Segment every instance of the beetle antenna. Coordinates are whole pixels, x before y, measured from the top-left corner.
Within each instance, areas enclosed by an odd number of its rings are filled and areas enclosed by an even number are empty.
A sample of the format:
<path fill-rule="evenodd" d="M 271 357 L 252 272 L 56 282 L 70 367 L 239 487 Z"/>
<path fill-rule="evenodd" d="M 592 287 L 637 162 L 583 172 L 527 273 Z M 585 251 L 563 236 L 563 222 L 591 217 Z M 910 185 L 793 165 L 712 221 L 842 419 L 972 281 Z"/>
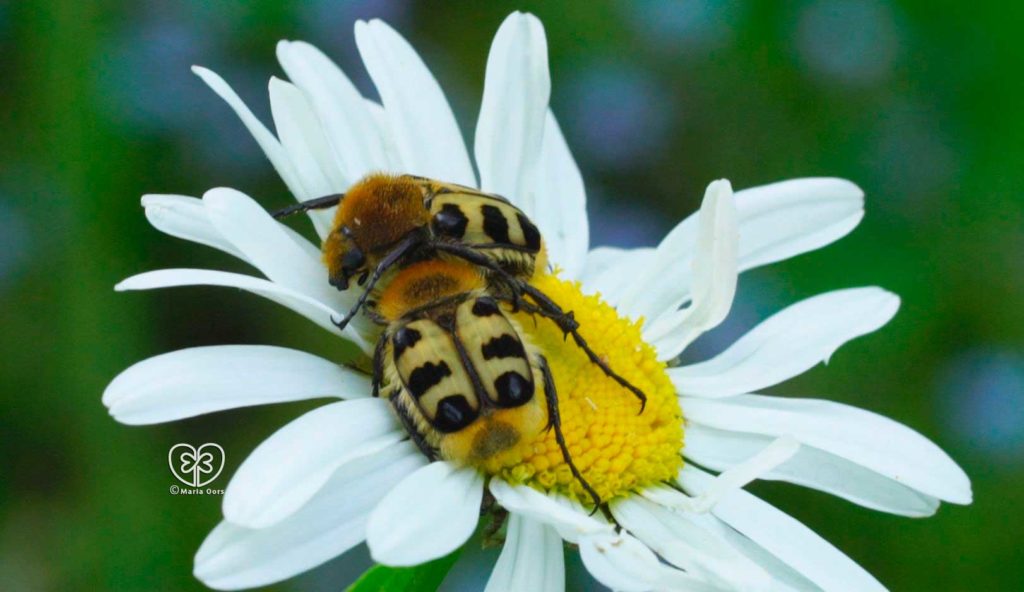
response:
<path fill-rule="evenodd" d="M 276 219 L 281 219 L 295 214 L 312 210 L 326 209 L 338 205 L 343 198 L 345 194 L 333 194 L 298 203 L 272 212 L 271 215 Z"/>
<path fill-rule="evenodd" d="M 388 269 L 397 263 L 409 252 L 421 243 L 422 239 L 420 235 L 414 232 L 404 239 L 378 264 L 364 290 L 351 310 L 341 320 L 331 320 L 340 330 L 344 330 L 347 325 L 363 306 L 377 283 Z"/>

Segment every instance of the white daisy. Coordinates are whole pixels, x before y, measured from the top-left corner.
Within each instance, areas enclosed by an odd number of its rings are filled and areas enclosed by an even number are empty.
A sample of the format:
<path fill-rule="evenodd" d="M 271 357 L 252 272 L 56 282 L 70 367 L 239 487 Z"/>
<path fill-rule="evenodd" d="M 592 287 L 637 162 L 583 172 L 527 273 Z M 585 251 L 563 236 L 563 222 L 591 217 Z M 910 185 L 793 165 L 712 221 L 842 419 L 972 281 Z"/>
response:
<path fill-rule="evenodd" d="M 382 21 L 356 23 L 357 46 L 384 104 L 368 101 L 330 60 L 307 43 L 281 41 L 276 54 L 291 82 L 271 78 L 269 90 L 276 136 L 259 122 L 222 79 L 202 67 L 194 70 L 241 118 L 298 201 L 340 192 L 373 170 L 412 173 L 507 195 L 538 224 L 558 272 L 535 278 L 536 284 L 577 317 L 590 344 L 649 397 L 647 409 L 638 416 L 635 398 L 589 364 L 549 323 L 523 326 L 552 363 L 569 450 L 587 479 L 609 504 L 610 515 L 593 514 L 547 433 L 522 446 L 514 459 L 479 468 L 425 460 L 396 421 L 385 400 L 370 398 L 370 377 L 311 354 L 272 346 L 199 347 L 157 356 L 123 371 L 102 398 L 116 420 L 130 424 L 158 423 L 236 407 L 322 397 L 341 399 L 298 417 L 259 445 L 232 477 L 223 500 L 224 521 L 212 531 L 195 556 L 195 576 L 218 590 L 255 587 L 290 578 L 366 541 L 375 560 L 390 566 L 414 565 L 446 555 L 463 544 L 477 528 L 485 488 L 510 515 L 505 542 L 487 590 L 564 590 L 563 540 L 576 545 L 592 576 L 615 590 L 882 589 L 870 574 L 793 518 L 741 489 L 754 478 L 788 481 L 833 494 L 868 508 L 916 518 L 933 514 L 941 502 L 970 503 L 969 478 L 943 451 L 915 431 L 879 415 L 830 401 L 753 395 L 825 361 L 845 342 L 878 329 L 895 314 L 900 300 L 879 287 L 844 289 L 800 301 L 765 320 L 724 352 L 705 362 L 680 367 L 675 361 L 689 343 L 724 320 L 730 308 L 739 272 L 817 249 L 851 232 L 863 215 L 863 193 L 849 181 L 826 178 L 800 179 L 734 192 L 726 180 L 710 184 L 699 212 L 683 221 L 654 249 L 589 248 L 584 188 L 580 174 L 548 105 L 550 87 L 545 36 L 538 19 L 515 12 L 500 27 L 490 52 L 474 147 L 477 175 L 442 89 L 411 46 Z M 209 270 L 167 269 L 134 276 L 117 285 L 119 291 L 191 285 L 231 286 L 273 299 L 330 331 L 356 296 L 330 287 L 317 247 L 270 217 L 259 204 L 237 191 L 218 187 L 199 198 L 148 194 L 142 201 L 156 229 L 228 252 L 257 268 L 263 277 Z M 364 320 L 339 334 L 369 352 L 375 338 L 374 327 Z M 329 231 L 331 212 L 311 212 L 310 217 L 321 238 Z"/>

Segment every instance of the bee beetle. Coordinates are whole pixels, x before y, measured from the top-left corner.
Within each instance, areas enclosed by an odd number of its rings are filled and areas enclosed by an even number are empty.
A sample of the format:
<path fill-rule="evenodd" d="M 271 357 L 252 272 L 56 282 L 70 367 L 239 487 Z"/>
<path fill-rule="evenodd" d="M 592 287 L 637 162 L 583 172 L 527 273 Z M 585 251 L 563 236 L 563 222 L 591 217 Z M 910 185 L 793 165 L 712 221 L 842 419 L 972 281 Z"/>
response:
<path fill-rule="evenodd" d="M 528 217 L 505 198 L 466 187 L 409 175 L 371 174 L 352 186 L 347 193 L 327 196 L 282 209 L 272 214 L 276 219 L 307 210 L 327 208 L 339 205 L 331 232 L 322 246 L 331 284 L 344 291 L 353 277 L 362 285 L 375 269 L 383 263 L 394 264 L 428 242 L 443 249 L 449 245 L 477 251 L 499 268 L 512 276 L 529 279 L 536 268 L 545 266 L 543 243 L 539 230 Z"/>
<path fill-rule="evenodd" d="M 272 213 L 278 219 L 301 212 L 338 206 L 331 231 L 323 242 L 323 257 L 328 270 L 330 283 L 341 290 L 347 290 L 353 278 L 363 289 L 356 303 L 344 318 L 334 322 L 343 329 L 373 295 L 379 282 L 386 286 L 395 270 L 415 262 L 434 259 L 461 260 L 478 266 L 490 291 L 511 298 L 515 309 L 524 309 L 552 320 L 610 377 L 633 393 L 641 402 L 641 412 L 647 399 L 642 392 L 612 370 L 587 344 L 578 331 L 579 326 L 571 314 L 528 283 L 535 272 L 547 265 L 543 239 L 535 224 L 520 210 L 503 197 L 463 186 L 410 175 L 390 175 L 377 173 L 369 175 L 353 185 L 345 194 L 331 195 L 293 205 Z"/>
<path fill-rule="evenodd" d="M 377 311 L 387 326 L 378 340 L 373 361 L 373 396 L 386 396 L 412 439 L 430 460 L 440 458 L 469 465 L 480 464 L 547 429 L 554 429 L 556 441 L 571 472 L 592 498 L 596 509 L 602 502 L 574 465 L 561 431 L 556 388 L 544 356 L 524 338 L 519 326 L 502 308 L 502 298 L 491 294 L 479 267 L 459 261 L 427 260 L 404 267 L 382 291 Z"/>

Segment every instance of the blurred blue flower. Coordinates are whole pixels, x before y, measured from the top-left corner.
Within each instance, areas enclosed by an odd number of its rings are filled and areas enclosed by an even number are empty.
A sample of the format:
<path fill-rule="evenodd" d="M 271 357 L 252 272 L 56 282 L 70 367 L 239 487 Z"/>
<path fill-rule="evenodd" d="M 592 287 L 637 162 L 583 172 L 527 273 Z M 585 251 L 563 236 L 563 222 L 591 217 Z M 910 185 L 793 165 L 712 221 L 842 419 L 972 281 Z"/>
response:
<path fill-rule="evenodd" d="M 745 3 L 740 0 L 642 0 L 630 2 L 621 2 L 620 6 L 648 44 L 667 50 L 704 49 L 726 45 L 732 40 L 734 32 L 745 11 Z"/>
<path fill-rule="evenodd" d="M 606 61 L 585 67 L 579 76 L 567 84 L 569 100 L 564 102 L 568 107 L 563 111 L 571 116 L 573 146 L 580 146 L 579 153 L 603 166 L 619 169 L 629 169 L 639 162 L 661 151 L 667 139 L 672 112 L 679 109 L 679 104 L 674 104 L 670 95 L 649 72 L 622 64 Z"/>
<path fill-rule="evenodd" d="M 127 26 L 109 40 L 97 67 L 97 84 L 98 96 L 114 120 L 126 130 L 138 133 L 164 133 L 177 131 L 199 107 L 199 93 L 205 91 L 188 72 L 191 65 L 211 58 L 211 49 L 206 42 L 206 37 L 197 29 L 180 22 L 143 19 Z"/>
<path fill-rule="evenodd" d="M 875 0 L 817 0 L 806 5 L 799 14 L 795 34 L 796 49 L 799 58 L 813 75 L 841 85 L 856 86 L 866 85 L 880 81 L 889 74 L 898 56 L 901 33 L 891 8 Z"/>
<path fill-rule="evenodd" d="M 945 420 L 956 436 L 969 445 L 971 450 L 985 455 L 993 461 L 1019 463 L 1024 461 L 1024 356 L 1021 352 L 1004 349 L 975 349 L 960 354 L 954 358 L 940 378 L 939 387 Z"/>

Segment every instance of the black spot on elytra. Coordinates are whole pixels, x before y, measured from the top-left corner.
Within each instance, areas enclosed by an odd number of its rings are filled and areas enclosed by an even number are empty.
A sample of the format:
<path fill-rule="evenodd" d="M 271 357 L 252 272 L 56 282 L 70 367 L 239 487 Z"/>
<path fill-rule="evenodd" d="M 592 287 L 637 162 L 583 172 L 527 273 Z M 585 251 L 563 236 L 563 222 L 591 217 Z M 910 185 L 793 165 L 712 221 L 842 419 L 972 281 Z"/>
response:
<path fill-rule="evenodd" d="M 416 368 L 410 373 L 408 381 L 408 387 L 410 392 L 416 399 L 420 399 L 425 393 L 444 379 L 452 374 L 451 370 L 445 361 L 439 363 L 427 362 Z"/>
<path fill-rule="evenodd" d="M 501 313 L 495 300 L 489 297 L 481 297 L 476 300 L 471 310 L 474 315 L 478 317 L 486 317 L 495 315 Z"/>
<path fill-rule="evenodd" d="M 461 239 L 464 235 L 469 220 L 457 205 L 448 203 L 442 206 L 441 210 L 434 215 L 431 223 L 432 229 L 435 235 Z"/>
<path fill-rule="evenodd" d="M 504 334 L 490 340 L 481 347 L 481 351 L 485 360 L 509 358 L 515 357 L 522 358 L 526 356 L 522 344 L 516 337 L 511 334 Z"/>
<path fill-rule="evenodd" d="M 422 337 L 421 333 L 415 329 L 408 327 L 402 327 L 393 336 L 392 341 L 394 348 L 394 359 L 399 359 L 408 348 L 414 346 Z"/>
<path fill-rule="evenodd" d="M 526 247 L 534 251 L 539 251 L 541 243 L 541 236 L 536 226 L 522 213 L 517 213 L 517 219 L 520 225 L 525 242 Z"/>
<path fill-rule="evenodd" d="M 435 416 L 431 424 L 441 432 L 450 433 L 463 429 L 474 421 L 478 414 L 463 395 L 451 395 L 444 398 L 438 403 Z"/>
<path fill-rule="evenodd" d="M 486 234 L 491 238 L 494 243 L 501 244 L 510 244 L 508 222 L 502 212 L 498 207 L 490 205 L 482 205 L 481 212 L 483 216 L 483 228 Z"/>
<path fill-rule="evenodd" d="M 518 373 L 513 371 L 509 371 L 496 378 L 494 384 L 498 399 L 497 404 L 500 407 L 518 407 L 528 402 L 532 398 L 534 391 L 534 384 Z"/>

